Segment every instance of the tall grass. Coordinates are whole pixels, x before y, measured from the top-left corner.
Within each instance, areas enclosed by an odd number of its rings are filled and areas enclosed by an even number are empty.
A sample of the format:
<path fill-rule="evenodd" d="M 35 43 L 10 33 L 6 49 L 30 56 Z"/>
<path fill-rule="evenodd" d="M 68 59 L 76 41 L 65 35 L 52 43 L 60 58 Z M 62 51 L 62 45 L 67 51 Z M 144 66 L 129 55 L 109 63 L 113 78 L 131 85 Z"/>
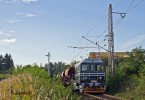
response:
<path fill-rule="evenodd" d="M 13 71 L 13 75 L 7 79 L 0 81 L 0 100 L 80 100 L 80 97 L 76 96 L 71 90 L 71 87 L 65 88 L 67 87 L 64 87 L 60 81 L 61 80 L 57 80 L 54 78 L 50 78 L 47 73 L 44 69 L 37 66 L 24 66 L 26 67 L 16 69 Z"/>

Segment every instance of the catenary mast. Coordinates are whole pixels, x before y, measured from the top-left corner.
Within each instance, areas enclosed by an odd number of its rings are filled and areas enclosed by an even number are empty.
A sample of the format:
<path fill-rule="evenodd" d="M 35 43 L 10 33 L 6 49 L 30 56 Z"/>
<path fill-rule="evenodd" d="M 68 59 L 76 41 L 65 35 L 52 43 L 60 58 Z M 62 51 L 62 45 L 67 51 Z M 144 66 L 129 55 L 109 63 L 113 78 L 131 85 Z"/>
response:
<path fill-rule="evenodd" d="M 112 10 L 112 4 L 109 4 L 108 11 L 108 69 L 109 75 L 113 75 L 115 73 L 115 69 L 114 56 L 114 40 L 113 25 Z"/>

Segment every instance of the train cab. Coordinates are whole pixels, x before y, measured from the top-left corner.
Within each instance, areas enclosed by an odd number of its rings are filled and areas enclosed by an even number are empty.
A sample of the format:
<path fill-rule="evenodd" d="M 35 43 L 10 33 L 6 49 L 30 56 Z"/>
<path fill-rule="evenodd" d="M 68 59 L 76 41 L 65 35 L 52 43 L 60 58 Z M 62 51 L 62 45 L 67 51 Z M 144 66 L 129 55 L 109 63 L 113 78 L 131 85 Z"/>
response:
<path fill-rule="evenodd" d="M 88 58 L 79 63 L 75 66 L 75 87 L 76 91 L 78 88 L 80 92 L 93 93 L 103 93 L 105 92 L 106 84 L 105 86 L 106 76 L 105 65 L 101 59 L 97 58 Z"/>

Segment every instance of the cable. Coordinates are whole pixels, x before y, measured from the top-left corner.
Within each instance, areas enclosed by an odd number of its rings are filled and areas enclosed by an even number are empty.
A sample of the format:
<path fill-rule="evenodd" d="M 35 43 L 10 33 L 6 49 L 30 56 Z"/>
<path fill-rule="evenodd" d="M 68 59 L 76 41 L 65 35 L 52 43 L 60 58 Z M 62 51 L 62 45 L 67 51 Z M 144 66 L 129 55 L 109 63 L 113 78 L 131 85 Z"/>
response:
<path fill-rule="evenodd" d="M 118 0 L 120 1 L 112 8 L 114 9 L 120 4 L 122 0 Z"/>
<path fill-rule="evenodd" d="M 106 16 L 100 19 L 102 20 L 98 20 L 100 21 L 96 24 L 85 33 L 87 36 L 89 33 L 90 32 L 98 25 L 105 19 L 107 15 L 104 15 Z M 80 51 L 73 59 L 74 60 L 84 49 Z M 80 41 L 77 46 L 82 42 L 82 38 L 81 37 Z M 91 43 L 87 45 L 88 47 Z"/>
<path fill-rule="evenodd" d="M 132 0 L 132 1 L 127 10 L 126 11 L 127 14 L 132 5 L 134 1 L 135 0 Z"/>
<path fill-rule="evenodd" d="M 107 15 L 104 16 L 104 17 L 100 19 L 98 23 L 93 26 L 90 30 L 86 32 L 86 35 L 90 34 L 88 33 L 90 32 L 97 26 L 101 24 L 104 19 L 105 19 Z"/>
<path fill-rule="evenodd" d="M 90 34 L 88 33 L 91 32 L 95 27 L 101 23 L 105 18 L 106 20 L 107 14 L 102 18 L 100 19 L 102 20 L 98 20 L 100 21 L 96 24 L 85 33 L 86 35 Z M 101 37 L 107 30 L 107 29 L 101 33 L 98 37 Z M 120 1 L 114 6 L 114 8 L 118 6 L 121 1 L 122 0 L 118 0 Z M 82 39 L 81 37 L 80 43 L 78 45 L 81 43 Z M 91 44 L 90 42 L 89 46 Z M 82 52 L 78 53 L 79 54 Z M 81 51 L 83 51 L 82 49 Z M 95 38 L 95 40 L 96 40 L 96 39 Z M 76 55 L 76 57 L 77 57 L 77 56 Z M 74 58 L 75 58 L 75 57 L 74 56 Z M 99 23 L 99 24 L 98 24 L 98 23 Z"/>
<path fill-rule="evenodd" d="M 127 13 L 129 13 L 134 9 L 142 2 L 143 2 L 143 0 L 139 0 L 141 1 L 139 2 L 129 10 L 128 11 Z"/>
<path fill-rule="evenodd" d="M 131 4 L 129 5 L 128 9 L 126 10 L 126 14 L 130 13 L 134 9 L 144 0 L 142 0 L 134 6 L 132 8 L 131 7 L 133 5 L 134 2 L 134 0 L 132 0 Z M 113 25 L 114 27 L 113 28 L 116 28 L 121 22 L 122 21 L 122 18 L 116 21 Z M 104 31 L 94 41 L 96 41 L 98 38 L 101 37 L 108 29 L 107 29 Z M 88 35 L 89 32 L 92 31 L 97 25 L 94 26 L 94 27 L 91 28 L 90 30 L 86 33 Z M 82 50 L 77 55 L 75 55 L 75 57 L 73 59 L 75 59 L 84 49 Z M 117 7 L 121 1 L 121 0 L 116 5 L 114 8 Z M 88 47 L 91 43 L 87 44 Z M 105 18 L 107 15 L 105 15 Z M 131 9 L 130 8 L 131 8 Z M 130 10 L 129 9 L 130 9 Z M 115 24 L 116 24 L 116 25 Z M 115 26 L 114 25 L 115 25 Z"/>
<path fill-rule="evenodd" d="M 140 1 L 139 3 L 137 3 L 135 6 L 133 6 L 133 8 L 131 8 L 132 5 L 133 4 L 134 0 L 132 0 L 131 4 L 129 6 L 128 9 L 126 10 L 126 15 L 129 14 L 132 10 L 135 9 L 143 0 Z M 117 24 L 113 28 L 116 28 L 121 22 L 122 21 L 122 18 L 118 20 Z M 130 8 L 131 8 L 131 9 Z M 130 10 L 129 9 L 130 9 Z"/>

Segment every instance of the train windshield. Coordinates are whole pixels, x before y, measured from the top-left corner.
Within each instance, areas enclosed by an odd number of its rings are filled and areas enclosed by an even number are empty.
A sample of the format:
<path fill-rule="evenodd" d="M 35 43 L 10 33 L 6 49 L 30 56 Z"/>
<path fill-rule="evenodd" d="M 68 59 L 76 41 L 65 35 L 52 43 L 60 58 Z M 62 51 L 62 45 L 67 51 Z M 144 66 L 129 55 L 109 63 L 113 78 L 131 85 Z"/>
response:
<path fill-rule="evenodd" d="M 84 72 L 105 72 L 105 68 L 104 64 L 100 63 L 95 64 L 97 63 L 88 63 L 86 64 L 82 64 L 81 67 L 81 71 Z"/>
<path fill-rule="evenodd" d="M 89 64 L 82 64 L 81 71 L 89 71 Z"/>

